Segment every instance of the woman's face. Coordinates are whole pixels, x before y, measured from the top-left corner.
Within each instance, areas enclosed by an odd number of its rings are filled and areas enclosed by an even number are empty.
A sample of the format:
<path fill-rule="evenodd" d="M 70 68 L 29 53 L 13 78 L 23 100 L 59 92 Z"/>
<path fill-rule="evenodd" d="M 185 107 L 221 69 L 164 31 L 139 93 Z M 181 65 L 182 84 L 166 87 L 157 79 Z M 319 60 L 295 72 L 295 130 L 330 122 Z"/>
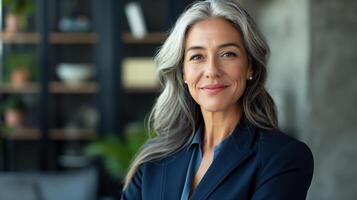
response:
<path fill-rule="evenodd" d="M 183 67 L 183 77 L 187 84 L 190 93 L 193 98 L 200 106 L 202 111 L 215 112 L 223 112 L 234 107 L 238 106 L 237 102 L 243 94 L 246 86 L 246 82 L 252 74 L 247 55 L 240 32 L 229 22 L 221 18 L 210 18 L 196 23 L 188 30 L 185 41 L 185 47 Z"/>

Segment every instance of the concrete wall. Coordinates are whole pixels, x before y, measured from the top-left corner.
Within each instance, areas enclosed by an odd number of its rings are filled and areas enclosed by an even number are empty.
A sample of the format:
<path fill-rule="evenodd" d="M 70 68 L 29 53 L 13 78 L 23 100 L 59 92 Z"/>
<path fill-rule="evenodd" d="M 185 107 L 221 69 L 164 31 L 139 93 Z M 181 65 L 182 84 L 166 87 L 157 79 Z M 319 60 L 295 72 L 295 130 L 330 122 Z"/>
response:
<path fill-rule="evenodd" d="M 311 109 L 309 115 L 309 126 L 310 140 L 315 156 L 315 176 L 309 199 L 337 200 L 335 199 L 353 200 L 357 199 L 357 77 L 357 1 L 351 0 L 311 0 L 311 7 L 310 17 L 311 25 L 311 63 L 309 71 L 309 99 L 311 103 Z"/>
<path fill-rule="evenodd" d="M 269 0 L 267 1 L 259 1 L 258 8 L 258 22 L 262 30 L 266 37 L 271 48 L 271 55 L 269 65 L 269 70 L 267 87 L 274 99 L 277 105 L 280 125 L 286 132 L 297 137 L 304 137 L 307 133 L 302 124 L 306 124 L 307 84 L 310 49 L 310 31 L 308 23 L 308 0 Z"/>
<path fill-rule="evenodd" d="M 334 200 L 338 199 L 349 200 L 357 200 L 357 49 L 357 1 L 352 0 L 257 0 L 250 4 L 255 6 L 255 15 L 262 30 L 266 36 L 272 50 L 272 54 L 269 65 L 269 73 L 268 88 L 277 104 L 279 112 L 280 125 L 290 134 L 295 136 L 309 145 L 313 152 L 315 160 L 315 171 L 312 185 L 307 198 L 313 200 Z"/>

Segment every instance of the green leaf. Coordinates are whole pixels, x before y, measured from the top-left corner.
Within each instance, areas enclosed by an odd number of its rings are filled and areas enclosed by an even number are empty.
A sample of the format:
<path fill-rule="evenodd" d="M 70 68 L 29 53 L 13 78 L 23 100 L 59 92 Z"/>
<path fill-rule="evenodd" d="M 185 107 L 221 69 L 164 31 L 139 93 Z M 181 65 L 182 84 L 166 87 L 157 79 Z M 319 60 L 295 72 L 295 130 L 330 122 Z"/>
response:
<path fill-rule="evenodd" d="M 106 169 L 109 174 L 114 177 L 118 178 L 123 177 L 126 173 L 129 167 L 132 160 L 137 152 L 140 148 L 146 141 L 148 137 L 146 132 L 144 131 L 143 127 L 137 127 L 134 131 L 132 130 L 125 133 L 126 138 L 121 138 L 117 136 L 111 136 L 104 138 L 99 139 L 89 144 L 85 149 L 85 153 L 90 156 L 95 157 L 99 157 L 102 159 Z"/>

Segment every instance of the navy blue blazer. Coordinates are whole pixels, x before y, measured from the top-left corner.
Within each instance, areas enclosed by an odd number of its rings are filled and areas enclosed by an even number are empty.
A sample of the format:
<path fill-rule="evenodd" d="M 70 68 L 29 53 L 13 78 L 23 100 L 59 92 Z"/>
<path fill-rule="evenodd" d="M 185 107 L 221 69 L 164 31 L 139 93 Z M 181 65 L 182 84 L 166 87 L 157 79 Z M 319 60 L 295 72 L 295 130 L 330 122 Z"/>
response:
<path fill-rule="evenodd" d="M 230 140 L 222 148 L 220 153 L 213 162 L 200 182 L 191 195 L 191 200 L 302 200 L 306 199 L 306 195 L 312 179 L 313 171 L 313 157 L 311 152 L 307 145 L 279 131 L 263 130 L 256 127 L 246 121 L 239 123 L 233 132 Z M 184 148 L 173 155 L 159 161 L 148 162 L 142 165 L 134 176 L 131 182 L 121 196 L 121 200 L 176 200 L 180 198 L 182 192 L 189 161 L 192 153 L 186 148 Z"/>

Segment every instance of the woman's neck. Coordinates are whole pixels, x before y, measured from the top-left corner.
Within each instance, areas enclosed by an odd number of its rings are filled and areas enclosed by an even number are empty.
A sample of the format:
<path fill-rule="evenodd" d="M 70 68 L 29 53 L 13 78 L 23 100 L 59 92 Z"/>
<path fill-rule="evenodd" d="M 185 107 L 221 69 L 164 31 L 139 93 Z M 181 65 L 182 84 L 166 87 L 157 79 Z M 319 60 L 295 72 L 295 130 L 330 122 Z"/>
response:
<path fill-rule="evenodd" d="M 205 125 L 203 143 L 203 151 L 213 151 L 215 146 L 218 144 L 230 134 L 236 126 L 240 120 L 242 115 L 241 107 L 237 105 L 232 108 L 227 110 L 223 112 L 209 112 L 202 109 L 203 118 Z"/>

